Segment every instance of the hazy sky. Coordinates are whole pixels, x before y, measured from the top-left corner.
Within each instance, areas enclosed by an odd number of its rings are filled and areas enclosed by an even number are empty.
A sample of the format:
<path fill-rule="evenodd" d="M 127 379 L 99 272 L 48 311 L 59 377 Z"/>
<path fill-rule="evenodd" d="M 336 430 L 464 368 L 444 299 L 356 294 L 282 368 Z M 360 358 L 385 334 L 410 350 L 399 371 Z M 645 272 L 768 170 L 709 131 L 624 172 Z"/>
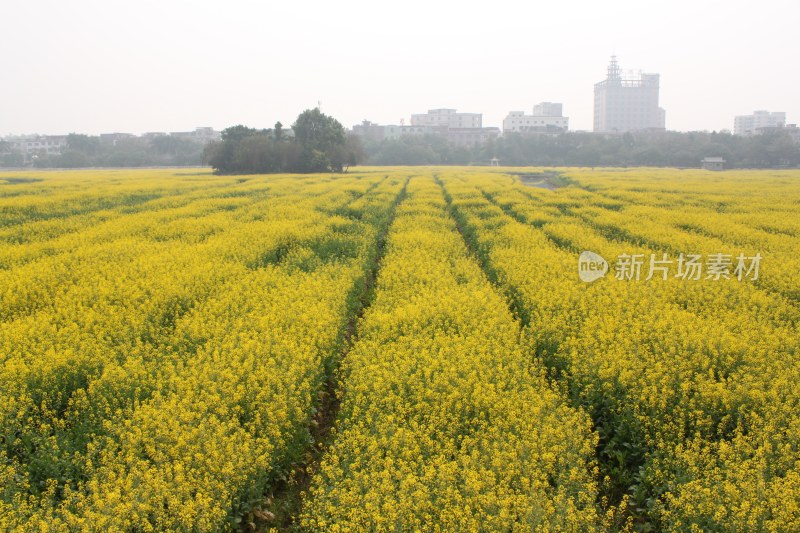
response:
<path fill-rule="evenodd" d="M 661 106 L 665 109 L 668 130 L 733 129 L 733 116 L 759 109 L 787 112 L 787 123 L 800 123 L 800 2 L 794 0 L 549 1 L 350 1 L 307 2 L 171 0 L 29 0 L 4 3 L 1 12 L 0 134 L 30 133 L 183 131 L 206 125 L 219 129 L 239 123 L 254 127 L 270 127 L 278 120 L 290 125 L 301 110 L 318 105 L 349 128 L 363 119 L 393 124 L 430 108 L 449 107 L 466 112 L 483 112 L 484 126 L 500 126 L 508 110 L 530 110 L 539 101 L 562 102 L 572 129 L 592 129 L 593 84 L 604 79 L 610 55 L 615 52 L 622 68 L 661 74 Z"/>

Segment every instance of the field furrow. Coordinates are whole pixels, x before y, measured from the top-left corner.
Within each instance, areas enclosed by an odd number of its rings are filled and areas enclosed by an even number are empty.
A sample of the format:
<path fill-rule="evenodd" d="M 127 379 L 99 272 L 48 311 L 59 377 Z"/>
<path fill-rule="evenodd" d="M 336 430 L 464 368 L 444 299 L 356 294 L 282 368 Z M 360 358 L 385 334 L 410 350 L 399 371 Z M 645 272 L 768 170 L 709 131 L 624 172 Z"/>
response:
<path fill-rule="evenodd" d="M 204 170 L 29 171 L 0 173 L 0 531 L 765 531 L 800 531 L 800 223 L 800 182 L 796 171 L 704 171 L 660 169 L 381 168 L 338 174 L 219 176 Z M 596 256 L 578 264 L 584 250 Z"/>
<path fill-rule="evenodd" d="M 524 202 L 495 200 L 494 193 L 506 197 L 507 190 L 496 182 L 468 176 L 444 182 L 456 211 L 495 278 L 528 321 L 527 339 L 554 377 L 570 388 L 575 405 L 583 405 L 591 414 L 600 437 L 599 462 L 610 486 L 606 488 L 613 501 L 628 501 L 632 515 L 664 529 L 698 523 L 726 528 L 753 522 L 766 526 L 782 501 L 781 486 L 795 475 L 794 456 L 768 452 L 777 444 L 785 451 L 794 448 L 796 441 L 790 437 L 769 443 L 795 424 L 793 393 L 775 387 L 800 371 L 795 359 L 798 352 L 797 313 L 791 302 L 735 280 L 726 284 L 694 283 L 678 280 L 622 281 L 611 278 L 588 286 L 577 279 L 578 249 L 591 249 L 610 259 L 623 252 L 650 255 L 651 249 L 607 239 L 580 225 L 561 209 L 555 213 Z M 770 496 L 738 514 L 724 516 L 708 510 L 750 501 L 760 485 Z M 708 471 L 719 472 L 714 483 L 731 489 L 717 500 L 698 498 L 698 486 L 708 486 Z M 720 470 L 716 462 L 725 450 L 727 466 Z M 752 470 L 752 455 L 760 457 L 761 469 Z M 560 234 L 573 243 L 569 248 L 558 244 Z M 738 487 L 721 481 L 736 476 Z M 694 499 L 706 507 L 698 513 Z"/>
<path fill-rule="evenodd" d="M 342 402 L 334 439 L 313 481 L 302 517 L 302 525 L 308 530 L 449 531 L 560 529 L 592 529 L 599 526 L 592 458 L 595 442 L 585 415 L 567 405 L 564 398 L 550 388 L 540 368 L 518 346 L 519 325 L 471 257 L 449 214 L 441 190 L 429 176 L 411 178 L 406 202 L 401 205 L 389 233 L 387 253 L 379 275 L 375 299 L 359 325 L 357 342 L 344 360 L 342 372 Z"/>

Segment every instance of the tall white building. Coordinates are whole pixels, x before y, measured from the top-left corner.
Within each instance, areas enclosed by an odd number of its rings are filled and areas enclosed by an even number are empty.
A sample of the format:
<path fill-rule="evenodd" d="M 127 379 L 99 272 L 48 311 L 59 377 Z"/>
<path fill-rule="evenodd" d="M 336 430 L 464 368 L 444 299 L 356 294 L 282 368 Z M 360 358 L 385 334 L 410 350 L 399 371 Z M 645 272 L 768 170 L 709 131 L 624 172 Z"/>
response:
<path fill-rule="evenodd" d="M 760 128 L 771 128 L 784 127 L 786 124 L 786 116 L 785 112 L 771 112 L 763 110 L 757 110 L 751 115 L 736 116 L 734 120 L 734 134 L 742 136 L 751 136 L 757 134 Z"/>
<path fill-rule="evenodd" d="M 659 86 L 660 78 L 658 74 L 640 74 L 624 77 L 615 57 L 613 55 L 607 71 L 607 79 L 594 85 L 594 132 L 624 132 L 651 129 L 665 129 L 665 111 L 659 107 Z"/>
<path fill-rule="evenodd" d="M 424 114 L 411 114 L 411 126 L 442 126 L 450 128 L 482 128 L 482 114 L 478 113 L 457 113 L 455 109 L 433 109 Z"/>
<path fill-rule="evenodd" d="M 562 103 L 543 102 L 533 106 L 533 115 L 527 115 L 522 111 L 511 111 L 503 121 L 503 133 L 559 133 L 568 130 L 568 117 L 562 116 Z"/>

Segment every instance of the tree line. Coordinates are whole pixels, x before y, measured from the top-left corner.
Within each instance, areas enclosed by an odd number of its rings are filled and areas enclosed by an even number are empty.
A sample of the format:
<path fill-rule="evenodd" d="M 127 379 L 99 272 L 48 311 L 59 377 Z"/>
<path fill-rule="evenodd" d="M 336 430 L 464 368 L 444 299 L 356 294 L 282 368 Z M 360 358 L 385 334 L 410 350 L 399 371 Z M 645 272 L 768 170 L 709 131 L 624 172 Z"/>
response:
<path fill-rule="evenodd" d="M 242 173 L 274 173 L 341 172 L 365 159 L 357 136 L 348 136 L 340 122 L 316 109 L 302 111 L 288 132 L 279 121 L 272 129 L 255 129 L 240 125 L 230 127 L 223 130 L 220 141 L 212 141 L 204 146 L 193 140 L 168 136 L 123 138 L 112 142 L 104 142 L 100 137 L 73 133 L 67 136 L 66 148 L 59 154 L 48 154 L 43 150 L 28 157 L 11 149 L 11 143 L 0 141 L 0 166 L 9 167 L 33 166 L 43 168 L 124 167 L 159 166 L 199 166 L 203 164 L 212 166 L 217 173 L 225 174 Z"/>
<path fill-rule="evenodd" d="M 637 132 L 620 135 L 608 135 L 580 132 L 570 132 L 554 135 L 507 134 L 485 143 L 468 146 L 454 145 L 441 136 L 405 136 L 398 139 L 365 140 L 364 147 L 367 163 L 375 165 L 454 165 L 485 164 L 496 157 L 503 166 L 635 166 L 699 167 L 704 157 L 723 157 L 726 161 L 725 168 L 790 168 L 800 166 L 800 143 L 786 132 L 778 131 L 750 137 L 737 136 L 722 132 L 667 132 Z"/>
<path fill-rule="evenodd" d="M 60 154 L 34 153 L 26 159 L 22 153 L 12 150 L 10 143 L 0 141 L 0 166 L 9 167 L 20 167 L 28 165 L 39 168 L 127 167 L 160 166 L 196 166 L 201 164 L 203 145 L 193 140 L 164 135 L 151 138 L 137 137 L 119 139 L 114 142 L 103 142 L 100 137 L 72 133 L 67 136 L 66 147 Z"/>
<path fill-rule="evenodd" d="M 726 132 L 635 132 L 622 135 L 607 135 L 579 132 L 568 132 L 557 135 L 507 134 L 484 143 L 467 146 L 450 143 L 445 137 L 436 135 L 414 136 L 380 140 L 362 139 L 347 133 L 341 123 L 317 109 L 304 110 L 288 130 L 279 122 L 269 129 L 256 129 L 238 125 L 223 130 L 221 140 L 203 146 L 195 141 L 168 136 L 122 139 L 112 143 L 102 143 L 99 137 L 76 134 L 68 135 L 66 150 L 60 154 L 41 154 L 32 160 L 33 166 L 59 168 L 97 167 L 188 166 L 210 165 L 217 173 L 340 172 L 355 164 L 386 165 L 457 165 L 486 164 L 496 157 L 502 166 L 637 166 L 698 167 L 704 157 L 723 157 L 727 168 L 800 168 L 800 143 L 785 131 L 777 131 L 751 137 L 735 136 Z M 22 154 L 9 150 L 9 143 L 0 142 L 0 166 L 13 167 L 26 165 Z"/>

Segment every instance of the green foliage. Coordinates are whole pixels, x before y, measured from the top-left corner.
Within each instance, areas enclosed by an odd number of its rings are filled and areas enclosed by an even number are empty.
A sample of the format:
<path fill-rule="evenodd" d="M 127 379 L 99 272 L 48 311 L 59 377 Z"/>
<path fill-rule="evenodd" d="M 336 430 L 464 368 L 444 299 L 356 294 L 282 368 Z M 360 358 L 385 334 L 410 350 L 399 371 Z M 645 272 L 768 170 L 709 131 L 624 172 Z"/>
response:
<path fill-rule="evenodd" d="M 787 135 L 779 132 L 747 138 L 716 132 L 628 132 L 621 136 L 578 132 L 569 132 L 558 135 L 537 135 L 507 134 L 498 139 L 471 146 L 460 146 L 449 142 L 441 136 L 408 136 L 365 143 L 367 163 L 380 165 L 463 165 L 478 162 L 486 162 L 496 156 L 504 166 L 639 166 L 698 167 L 703 158 L 711 156 L 724 157 L 727 168 L 775 168 L 800 166 L 800 146 Z"/>
<path fill-rule="evenodd" d="M 100 142 L 99 137 L 90 136 L 83 134 L 70 133 L 67 137 L 67 145 L 69 150 L 80 152 L 87 155 L 95 155 L 100 149 Z"/>
<path fill-rule="evenodd" d="M 0 166 L 19 166 L 32 165 L 39 168 L 125 167 L 158 166 L 184 166 L 201 164 L 202 145 L 194 141 L 165 135 L 153 138 L 138 138 L 120 139 L 113 143 L 101 142 L 100 137 L 74 133 L 67 136 L 67 148 L 60 154 L 47 154 L 43 152 L 32 158 L 29 154 L 28 161 L 22 152 L 10 151 L 0 157 Z"/>
<path fill-rule="evenodd" d="M 310 110 L 303 111 L 298 117 L 292 127 L 294 131 L 296 141 L 306 150 L 312 151 L 316 150 L 326 155 L 339 146 L 345 144 L 345 131 L 341 124 L 333 118 L 322 113 L 318 107 Z"/>
<path fill-rule="evenodd" d="M 387 139 L 377 143 L 368 144 L 366 148 L 370 163 L 381 165 L 431 165 L 452 164 L 465 165 L 479 158 L 478 153 L 480 149 L 453 145 L 441 136 L 433 135 L 407 136 L 397 139 Z"/>
<path fill-rule="evenodd" d="M 23 166 L 24 162 L 24 157 L 21 153 L 17 152 L 8 152 L 10 153 L 5 153 L 0 157 L 0 161 L 4 167 L 18 167 Z"/>
<path fill-rule="evenodd" d="M 241 125 L 235 125 L 237 126 L 232 126 L 225 129 L 221 132 L 221 137 L 223 142 L 231 141 L 238 142 L 247 137 L 257 135 L 262 132 L 258 130 Z"/>
<path fill-rule="evenodd" d="M 273 130 L 258 130 L 239 125 L 223 129 L 221 142 L 208 144 L 204 151 L 203 160 L 220 174 L 271 173 L 289 172 L 298 173 L 327 172 L 340 172 L 357 163 L 363 153 L 357 138 L 347 136 L 342 125 L 333 118 L 323 114 L 318 108 L 300 113 L 292 128 L 294 139 L 288 139 L 281 122 L 277 122 Z"/>

